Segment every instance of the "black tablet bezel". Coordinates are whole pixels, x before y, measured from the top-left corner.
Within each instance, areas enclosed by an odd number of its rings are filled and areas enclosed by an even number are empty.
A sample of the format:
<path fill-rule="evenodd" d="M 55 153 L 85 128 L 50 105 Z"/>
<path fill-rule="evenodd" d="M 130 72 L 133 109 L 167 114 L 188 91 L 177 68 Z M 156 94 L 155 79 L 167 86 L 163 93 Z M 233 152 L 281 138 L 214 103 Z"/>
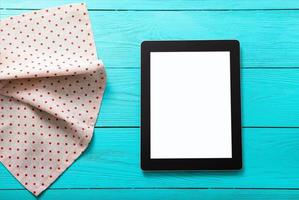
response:
<path fill-rule="evenodd" d="M 240 85 L 240 53 L 239 42 L 236 40 L 197 40 L 195 41 L 144 41 L 141 45 L 141 168 L 144 170 L 233 170 L 242 169 L 242 154 L 241 131 L 241 108 Z M 196 159 L 151 159 L 150 156 L 150 52 L 175 52 L 177 51 L 230 51 L 230 77 L 231 91 L 232 141 L 232 158 L 210 158 L 204 159 L 200 158 Z"/>

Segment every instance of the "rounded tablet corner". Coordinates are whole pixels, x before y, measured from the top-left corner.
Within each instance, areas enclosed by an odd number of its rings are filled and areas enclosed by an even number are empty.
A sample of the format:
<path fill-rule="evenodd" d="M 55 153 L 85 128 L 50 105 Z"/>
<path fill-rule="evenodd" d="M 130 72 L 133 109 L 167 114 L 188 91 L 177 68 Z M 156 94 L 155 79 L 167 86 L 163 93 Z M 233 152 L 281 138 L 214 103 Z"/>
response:
<path fill-rule="evenodd" d="M 241 161 L 240 163 L 238 163 L 235 169 L 236 170 L 242 170 L 243 166 Z"/>
<path fill-rule="evenodd" d="M 237 39 L 231 41 L 238 46 L 240 46 L 240 44 L 239 40 L 235 40 Z"/>
<path fill-rule="evenodd" d="M 149 41 L 142 41 L 141 44 L 141 48 L 142 48 L 147 45 Z"/>
<path fill-rule="evenodd" d="M 140 166 L 140 168 L 144 171 L 148 171 L 149 170 L 145 165 L 141 163 Z"/>

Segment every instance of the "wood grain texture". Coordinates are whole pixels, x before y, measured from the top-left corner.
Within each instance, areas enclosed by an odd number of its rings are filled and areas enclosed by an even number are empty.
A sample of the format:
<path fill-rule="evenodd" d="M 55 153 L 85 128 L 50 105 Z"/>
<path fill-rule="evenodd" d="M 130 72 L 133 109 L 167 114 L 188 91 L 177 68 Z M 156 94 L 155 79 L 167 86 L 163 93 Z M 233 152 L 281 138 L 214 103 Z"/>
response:
<path fill-rule="evenodd" d="M 298 112 L 299 114 L 299 95 L 298 91 L 299 87 L 299 69 L 278 69 L 274 70 L 270 69 L 243 69 L 241 72 L 242 83 L 241 81 L 242 95 L 242 125 L 245 127 L 252 126 L 265 127 L 298 127 L 299 123 Z M 107 68 L 107 86 L 96 126 L 101 127 L 134 126 L 140 126 L 140 69 L 123 69 Z"/>
<path fill-rule="evenodd" d="M 140 11 L 136 12 L 132 11 L 123 12 L 105 11 L 91 11 L 90 14 L 98 53 L 105 63 L 107 68 L 140 68 L 140 45 L 143 40 L 187 40 L 196 39 L 200 40 L 209 39 L 238 39 L 241 44 L 241 67 L 245 68 L 256 67 L 267 67 L 271 68 L 292 67 L 299 67 L 299 11 L 294 10 L 259 11 L 223 11 L 219 12 L 209 11 L 200 12 L 180 11 L 152 11 L 148 12 Z M 2 17 L 29 11 L 23 11 L 2 10 Z"/>
<path fill-rule="evenodd" d="M 298 119 L 299 108 L 298 104 L 299 100 L 299 69 L 241 69 L 242 113 L 242 123 L 243 127 L 299 127 L 299 117 Z M 140 126 L 140 69 L 123 69 L 121 70 L 108 68 L 108 83 L 97 124 L 97 126 Z"/>
<path fill-rule="evenodd" d="M 220 0 L 212 0 L 208 1 L 198 0 L 176 0 L 170 1 L 148 0 L 141 0 L 143 1 L 135 0 L 100 0 L 96 1 L 92 0 L 53 0 L 49 1 L 29 0 L 24 1 L 12 0 L 2 0 L 0 6 L 2 8 L 11 8 L 15 9 L 18 8 L 23 9 L 42 8 L 78 2 L 86 2 L 90 9 L 111 9 L 116 11 L 121 9 L 128 10 L 149 10 L 153 9 L 174 10 L 172 9 L 179 10 L 210 9 L 214 10 L 231 9 L 292 9 L 299 8 L 299 2 L 296 0 L 290 0 L 286 1 L 282 0 L 271 0 L 271 2 L 264 0 L 245 0 L 241 1 L 229 0 L 224 1 Z"/>
<path fill-rule="evenodd" d="M 107 83 L 102 103 L 101 110 L 100 110 L 96 125 L 97 127 L 122 126 L 139 126 L 140 122 L 140 69 L 113 69 L 107 68 Z"/>
<path fill-rule="evenodd" d="M 241 78 L 242 104 L 243 127 L 251 126 L 266 127 L 299 127 L 299 122 L 298 118 L 299 108 L 298 104 L 299 100 L 299 69 L 243 69 Z"/>
<path fill-rule="evenodd" d="M 241 71 L 242 107 L 242 123 L 243 127 L 291 127 L 299 127 L 299 117 L 298 119 L 299 108 L 298 104 L 299 100 L 299 69 L 278 69 L 274 70 L 270 69 L 244 69 Z M 108 79 L 107 86 L 100 113 L 97 123 L 97 127 L 114 126 L 140 126 L 140 69 L 107 69 L 107 70 Z"/>
<path fill-rule="evenodd" d="M 265 128 L 261 129 L 243 129 L 243 144 L 244 168 L 240 171 L 202 171 L 194 172 L 190 171 L 162 172 L 143 172 L 140 168 L 139 158 L 140 134 L 138 128 L 111 128 L 107 129 L 96 129 L 94 137 L 88 149 L 51 187 L 56 189 L 79 188 L 168 188 L 273 188 L 299 188 L 299 175 L 298 171 L 299 165 L 298 159 L 299 151 L 299 129 L 269 129 Z M 22 189 L 23 187 L 5 170 L 1 166 L 0 181 L 0 189 Z"/>
<path fill-rule="evenodd" d="M 38 198 L 40 200 L 52 199 L 55 200 L 61 199 L 61 197 L 67 197 L 68 199 L 79 200 L 97 200 L 101 199 L 108 200 L 114 200 L 118 199 L 125 200 L 138 200 L 142 199 L 153 200 L 159 200 L 164 199 L 171 200 L 194 199 L 217 200 L 215 199 L 228 200 L 236 199 L 241 200 L 288 200 L 298 200 L 299 196 L 299 190 L 263 190 L 241 189 L 243 190 L 235 189 L 201 189 L 197 190 L 191 189 L 176 190 L 172 189 L 112 189 L 104 189 L 96 190 L 92 189 L 84 190 L 79 189 L 57 190 L 53 190 L 49 189 Z M 31 200 L 36 199 L 35 197 L 26 191 L 22 190 L 0 190 L 0 194 L 1 200 Z"/>

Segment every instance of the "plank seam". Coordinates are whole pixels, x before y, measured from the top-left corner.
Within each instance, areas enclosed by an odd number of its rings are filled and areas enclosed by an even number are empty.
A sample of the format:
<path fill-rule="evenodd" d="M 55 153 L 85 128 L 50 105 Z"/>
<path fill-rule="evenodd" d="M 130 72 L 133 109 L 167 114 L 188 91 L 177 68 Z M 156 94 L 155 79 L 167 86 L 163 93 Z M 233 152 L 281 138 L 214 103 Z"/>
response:
<path fill-rule="evenodd" d="M 269 128 L 269 129 L 273 128 L 274 130 L 274 128 L 281 129 L 279 128 L 284 129 L 289 129 L 287 128 L 294 129 L 298 129 L 299 127 L 299 126 L 242 126 L 242 128 L 247 129 L 256 129 L 261 128 L 261 129 L 265 128 L 265 129 Z M 103 129 L 108 128 L 140 128 L 140 126 L 95 126 L 95 128 L 105 128 Z"/>
<path fill-rule="evenodd" d="M 94 12 L 103 11 L 114 11 L 121 12 L 134 11 L 139 12 L 137 11 L 145 12 L 158 11 L 169 12 L 182 11 L 201 12 L 209 12 L 211 11 L 216 12 L 214 11 L 222 12 L 241 11 L 293 11 L 298 11 L 299 9 L 299 8 L 269 8 L 267 9 L 88 9 L 88 11 Z M 0 10 L 29 10 L 27 11 L 35 10 L 39 10 L 43 8 L 0 8 Z"/>
<path fill-rule="evenodd" d="M 299 127 L 299 126 L 242 126 L 242 128 L 249 128 L 247 129 L 254 128 L 266 128 L 267 130 L 267 128 L 271 129 L 272 128 L 280 128 L 284 129 L 282 128 L 288 129 L 286 128 L 294 129 L 298 129 Z"/>
<path fill-rule="evenodd" d="M 95 128 L 140 128 L 140 126 L 95 126 Z"/>
<path fill-rule="evenodd" d="M 299 67 L 241 67 L 241 69 L 272 69 L 270 70 L 275 69 L 299 69 Z"/>
<path fill-rule="evenodd" d="M 299 188 L 253 188 L 247 187 L 243 188 L 237 187 L 183 187 L 185 188 L 177 187 L 123 187 L 105 188 L 99 187 L 85 188 L 81 188 L 77 187 L 79 188 L 50 188 L 46 190 L 211 190 L 209 189 L 218 190 L 292 190 L 299 191 Z M 13 190 L 11 191 L 19 190 L 23 191 L 22 190 L 26 191 L 26 189 L 20 188 L 18 189 L 0 189 L 0 191 L 6 191 Z"/>

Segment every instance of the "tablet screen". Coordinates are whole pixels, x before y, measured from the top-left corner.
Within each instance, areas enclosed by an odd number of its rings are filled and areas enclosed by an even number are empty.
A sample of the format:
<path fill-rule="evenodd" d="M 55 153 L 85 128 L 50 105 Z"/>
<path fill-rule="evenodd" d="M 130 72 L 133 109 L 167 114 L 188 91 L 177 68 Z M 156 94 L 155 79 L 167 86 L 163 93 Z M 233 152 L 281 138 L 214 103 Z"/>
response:
<path fill-rule="evenodd" d="M 217 158 L 232 158 L 231 104 L 230 75 L 230 51 L 188 51 L 184 52 L 150 52 L 150 87 L 151 114 L 150 118 L 151 122 L 150 149 L 150 158 L 154 159 Z"/>

